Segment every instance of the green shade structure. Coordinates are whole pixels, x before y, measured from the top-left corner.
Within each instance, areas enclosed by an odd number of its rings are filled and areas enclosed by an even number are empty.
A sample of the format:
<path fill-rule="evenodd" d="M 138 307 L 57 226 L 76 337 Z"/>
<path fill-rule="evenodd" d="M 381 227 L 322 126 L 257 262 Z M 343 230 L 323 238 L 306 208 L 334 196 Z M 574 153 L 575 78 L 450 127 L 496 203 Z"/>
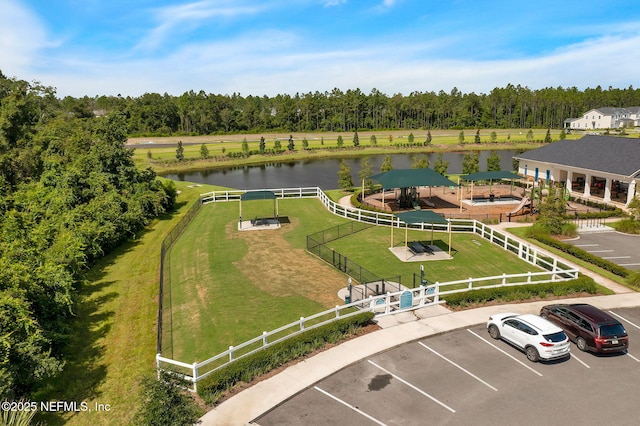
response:
<path fill-rule="evenodd" d="M 513 192 L 513 181 L 516 179 L 524 179 L 524 177 L 514 173 L 506 171 L 486 171 L 484 172 L 479 172 L 460 176 L 460 178 L 472 182 L 471 191 L 471 203 L 473 200 L 473 182 L 478 181 L 489 181 L 490 191 L 491 193 L 492 184 L 493 180 L 507 179 L 511 180 L 511 192 Z"/>
<path fill-rule="evenodd" d="M 261 200 L 274 200 L 274 218 L 278 218 L 278 210 L 277 197 L 273 192 L 264 190 L 258 191 L 250 191 L 245 193 L 241 195 L 240 199 L 239 208 L 239 218 L 241 224 L 242 222 L 242 201 Z"/>
<path fill-rule="evenodd" d="M 431 169 L 427 168 L 422 168 L 418 169 L 396 169 L 386 172 L 377 174 L 370 177 L 373 181 L 380 183 L 384 189 L 404 188 L 426 186 L 456 186 L 457 184 Z"/>
<path fill-rule="evenodd" d="M 433 224 L 447 224 L 449 233 L 449 256 L 451 256 L 451 226 L 449 221 L 442 216 L 430 210 L 414 210 L 396 214 L 394 216 L 403 221 L 406 225 L 411 224 L 431 224 L 431 240 L 433 245 Z M 405 226 L 405 248 L 408 244 L 408 226 Z M 393 226 L 391 226 L 391 245 L 393 248 Z"/>
<path fill-rule="evenodd" d="M 406 189 L 420 187 L 457 186 L 457 184 L 431 169 L 427 168 L 420 168 L 418 169 L 396 169 L 371 176 L 370 179 L 381 184 L 383 191 L 383 198 L 382 202 L 384 207 L 384 191 L 388 189 L 401 189 L 401 200 L 412 200 L 415 195 L 415 189 L 410 195 Z"/>

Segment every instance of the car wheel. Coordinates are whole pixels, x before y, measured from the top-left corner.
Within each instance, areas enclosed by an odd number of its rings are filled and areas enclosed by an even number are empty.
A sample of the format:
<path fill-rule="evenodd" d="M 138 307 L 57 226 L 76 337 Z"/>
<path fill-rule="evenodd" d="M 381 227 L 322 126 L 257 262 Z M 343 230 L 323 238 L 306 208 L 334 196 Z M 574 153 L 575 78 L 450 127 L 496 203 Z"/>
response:
<path fill-rule="evenodd" d="M 578 337 L 576 341 L 576 344 L 579 350 L 584 352 L 587 350 L 587 346 L 586 342 L 582 337 Z"/>
<path fill-rule="evenodd" d="M 528 346 L 525 350 L 526 355 L 528 359 L 532 362 L 538 362 L 540 358 L 539 359 L 539 354 L 537 350 L 532 346 Z"/>
<path fill-rule="evenodd" d="M 488 331 L 490 335 L 493 339 L 499 339 L 500 337 L 500 332 L 497 326 L 493 325 L 490 325 Z"/>

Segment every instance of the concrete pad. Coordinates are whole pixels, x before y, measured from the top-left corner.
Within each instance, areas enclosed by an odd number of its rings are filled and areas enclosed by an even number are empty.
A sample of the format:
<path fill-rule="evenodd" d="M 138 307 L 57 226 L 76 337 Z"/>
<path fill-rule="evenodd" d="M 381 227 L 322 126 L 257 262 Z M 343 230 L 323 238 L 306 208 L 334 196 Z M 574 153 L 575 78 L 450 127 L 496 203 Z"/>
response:
<path fill-rule="evenodd" d="M 398 246 L 389 248 L 390 251 L 400 260 L 404 262 L 423 262 L 428 261 L 449 260 L 453 258 L 446 252 L 441 249 L 435 245 L 428 245 L 433 250 L 433 254 L 421 253 L 413 254 L 415 253 L 411 252 L 407 246 Z"/>

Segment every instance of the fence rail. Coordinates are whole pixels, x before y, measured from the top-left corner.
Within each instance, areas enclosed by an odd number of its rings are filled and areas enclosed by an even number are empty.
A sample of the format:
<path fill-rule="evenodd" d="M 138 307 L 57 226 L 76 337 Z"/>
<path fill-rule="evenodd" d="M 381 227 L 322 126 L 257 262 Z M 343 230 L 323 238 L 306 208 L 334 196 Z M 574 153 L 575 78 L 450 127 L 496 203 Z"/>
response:
<path fill-rule="evenodd" d="M 541 254 L 536 248 L 521 242 L 477 220 L 449 219 L 447 224 L 418 224 L 405 224 L 391 214 L 368 211 L 341 206 L 333 201 L 319 188 L 291 188 L 270 190 L 280 198 L 289 198 L 318 197 L 328 210 L 337 215 L 357 221 L 372 224 L 426 230 L 433 226 L 434 230 L 458 232 L 471 232 L 513 253 L 530 264 L 543 269 L 543 271 L 467 279 L 423 286 L 418 288 L 401 290 L 367 298 L 365 292 L 362 299 L 345 305 L 338 305 L 334 308 L 296 321 L 261 335 L 201 362 L 190 364 L 170 359 L 161 355 L 160 344 L 156 360 L 158 371 L 166 369 L 181 375 L 192 384 L 192 390 L 196 391 L 198 382 L 215 371 L 237 360 L 310 329 L 322 326 L 338 319 L 346 318 L 364 310 L 373 312 L 378 316 L 389 315 L 440 303 L 442 297 L 449 294 L 481 288 L 489 288 L 561 281 L 578 277 L 578 271 L 554 257 Z M 242 194 L 249 191 L 215 191 L 211 193 L 201 195 L 199 204 L 215 202 L 239 200 Z M 315 246 L 323 246 L 318 241 Z M 163 241 L 163 253 L 166 251 Z"/>

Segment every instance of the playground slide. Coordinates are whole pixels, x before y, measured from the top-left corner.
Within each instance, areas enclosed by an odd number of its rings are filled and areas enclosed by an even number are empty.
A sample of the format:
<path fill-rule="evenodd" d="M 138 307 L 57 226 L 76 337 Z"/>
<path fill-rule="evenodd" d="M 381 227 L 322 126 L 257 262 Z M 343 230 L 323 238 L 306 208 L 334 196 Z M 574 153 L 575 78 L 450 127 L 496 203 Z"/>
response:
<path fill-rule="evenodd" d="M 522 209 L 528 204 L 532 201 L 527 197 L 523 197 L 520 203 L 513 211 L 508 213 L 509 217 L 510 216 L 515 214 Z"/>

